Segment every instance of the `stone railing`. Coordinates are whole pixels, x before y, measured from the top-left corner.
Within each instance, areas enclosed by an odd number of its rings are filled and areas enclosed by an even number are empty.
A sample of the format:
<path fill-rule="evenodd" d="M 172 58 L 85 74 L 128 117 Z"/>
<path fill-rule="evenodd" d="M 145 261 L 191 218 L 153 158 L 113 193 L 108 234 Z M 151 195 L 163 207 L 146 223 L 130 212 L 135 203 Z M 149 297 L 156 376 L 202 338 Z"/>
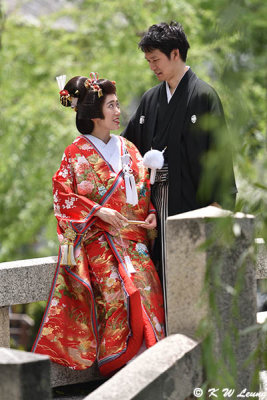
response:
<path fill-rule="evenodd" d="M 243 288 L 239 295 L 238 314 L 243 317 L 234 322 L 238 330 L 244 330 L 256 324 L 256 279 L 267 279 L 267 259 L 265 245 L 258 240 L 257 265 L 256 270 L 249 255 L 253 246 L 253 217 L 240 214 L 233 215 L 227 211 L 209 207 L 169 218 L 167 224 L 167 266 L 166 277 L 168 312 L 168 330 L 169 336 L 134 360 L 86 398 L 91 399 L 138 399 L 137 393 L 154 393 L 153 400 L 165 398 L 159 388 L 163 386 L 165 395 L 169 391 L 169 398 L 181 400 L 190 395 L 195 387 L 199 387 L 202 382 L 202 367 L 200 361 L 200 340 L 195 334 L 201 320 L 209 315 L 208 293 L 204 289 L 208 260 L 220 258 L 220 277 L 228 288 L 234 288 L 240 267 L 244 277 Z M 56 267 L 57 256 L 44 258 L 0 263 L 0 347 L 9 347 L 10 338 L 9 325 L 9 306 L 47 300 Z M 248 387 L 253 373 L 251 368 L 241 368 L 249 354 L 257 347 L 258 340 L 257 332 L 253 331 L 244 336 L 235 350 L 236 359 L 240 368 L 239 387 Z M 52 387 L 99 379 L 98 369 L 91 368 L 85 371 L 76 371 L 52 364 Z M 221 248 L 215 246 L 199 251 L 199 246 L 209 239 L 217 220 L 225 221 L 233 227 L 234 243 L 228 248 Z M 223 321 L 223 329 L 217 330 L 217 343 L 215 351 L 220 352 L 223 336 L 232 322 L 230 309 L 231 297 L 226 290 L 217 290 L 216 295 L 217 304 Z M 126 379 L 124 394 L 121 382 Z M 116 395 L 120 390 L 123 396 Z"/>
<path fill-rule="evenodd" d="M 49 295 L 57 263 L 57 256 L 48 257 L 0 263 L 0 347 L 10 347 L 10 333 L 9 306 L 19 304 L 24 304 L 47 300 Z M 99 379 L 99 375 L 94 367 L 84 371 L 75 371 L 56 364 L 52 364 L 52 372 L 51 376 L 52 386 L 58 386 L 83 382 L 90 380 Z"/>

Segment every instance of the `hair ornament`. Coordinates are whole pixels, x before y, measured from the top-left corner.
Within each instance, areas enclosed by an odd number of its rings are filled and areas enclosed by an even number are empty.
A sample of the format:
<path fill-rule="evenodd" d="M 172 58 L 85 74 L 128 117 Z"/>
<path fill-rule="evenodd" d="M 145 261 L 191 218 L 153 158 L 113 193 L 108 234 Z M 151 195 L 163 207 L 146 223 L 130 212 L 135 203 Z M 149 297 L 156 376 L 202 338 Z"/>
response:
<path fill-rule="evenodd" d="M 94 81 L 97 81 L 99 78 L 99 74 L 96 72 L 92 72 L 89 74 L 90 78 Z"/>
<path fill-rule="evenodd" d="M 64 90 L 64 88 L 66 81 L 66 75 L 60 75 L 62 76 L 57 76 L 56 78 L 60 92 L 59 91 L 60 97 L 60 101 L 63 106 L 68 107 L 71 103 L 71 97 L 68 91 L 66 90 Z"/>
<path fill-rule="evenodd" d="M 64 89 L 66 81 L 66 75 L 60 75 L 62 76 L 57 76 L 56 78 L 60 92 L 59 91 L 60 97 L 60 101 L 63 106 L 67 107 L 71 106 L 71 108 L 75 109 L 76 112 L 76 108 L 78 100 L 79 91 L 77 89 L 74 95 L 76 96 L 74 97 L 72 97 L 68 91 L 69 90 Z"/>
<path fill-rule="evenodd" d="M 98 93 L 98 97 L 104 96 L 102 90 L 98 84 L 97 83 L 97 79 L 98 81 L 99 77 L 98 73 L 92 72 L 89 74 L 90 78 L 89 78 L 84 82 L 84 86 L 89 90 L 93 90 L 93 91 Z"/>
<path fill-rule="evenodd" d="M 56 78 L 58 85 L 60 91 L 62 91 L 64 88 L 66 81 L 66 75 L 59 75 L 61 76 L 57 76 Z"/>
<path fill-rule="evenodd" d="M 72 99 L 68 91 L 63 89 L 59 92 L 60 96 L 60 101 L 63 106 L 68 107 L 70 104 Z"/>

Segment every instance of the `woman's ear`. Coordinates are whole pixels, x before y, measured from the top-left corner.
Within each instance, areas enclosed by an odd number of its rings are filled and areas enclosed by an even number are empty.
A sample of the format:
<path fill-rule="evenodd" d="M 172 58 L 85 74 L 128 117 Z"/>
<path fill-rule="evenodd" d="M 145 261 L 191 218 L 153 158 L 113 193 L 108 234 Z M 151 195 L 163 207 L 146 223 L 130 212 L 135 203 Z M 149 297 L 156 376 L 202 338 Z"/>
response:
<path fill-rule="evenodd" d="M 94 124 L 98 122 L 100 119 L 101 118 L 91 118 L 91 122 L 92 120 Z"/>

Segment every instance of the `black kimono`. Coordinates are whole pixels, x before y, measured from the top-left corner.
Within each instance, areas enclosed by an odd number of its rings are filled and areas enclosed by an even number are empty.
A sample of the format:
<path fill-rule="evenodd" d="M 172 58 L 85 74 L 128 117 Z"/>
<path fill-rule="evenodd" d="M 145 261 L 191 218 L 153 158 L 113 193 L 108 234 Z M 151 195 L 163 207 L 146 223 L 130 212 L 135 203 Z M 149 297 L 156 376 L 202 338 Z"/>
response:
<path fill-rule="evenodd" d="M 236 188 L 231 155 L 231 146 L 229 140 L 224 142 L 223 148 L 219 148 L 220 141 L 215 135 L 228 135 L 221 101 L 213 88 L 201 80 L 189 69 L 182 78 L 169 103 L 167 102 L 166 83 L 164 82 L 152 88 L 145 93 L 135 114 L 122 134 L 136 145 L 142 155 L 152 148 L 160 150 L 167 146 L 164 156 L 168 165 L 169 178 L 168 201 L 168 215 L 173 215 L 203 207 L 215 202 L 228 209 L 233 209 L 235 200 Z M 218 156 L 218 164 L 213 168 L 206 168 L 205 159 L 210 149 L 216 158 L 216 152 L 224 157 Z"/>

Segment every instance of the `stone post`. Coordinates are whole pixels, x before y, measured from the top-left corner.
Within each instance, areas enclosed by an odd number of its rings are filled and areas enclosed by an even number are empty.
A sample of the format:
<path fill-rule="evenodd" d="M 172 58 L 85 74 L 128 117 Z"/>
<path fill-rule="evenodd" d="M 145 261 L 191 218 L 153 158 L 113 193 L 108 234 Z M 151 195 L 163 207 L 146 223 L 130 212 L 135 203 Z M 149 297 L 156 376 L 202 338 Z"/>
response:
<path fill-rule="evenodd" d="M 168 328 L 168 334 L 180 333 L 198 340 L 204 336 L 213 333 L 213 347 L 210 356 L 215 356 L 216 362 L 221 361 L 225 367 L 225 375 L 229 374 L 228 379 L 234 378 L 237 389 L 251 388 L 255 366 L 249 358 L 251 354 L 257 347 L 257 331 L 252 331 L 245 333 L 246 329 L 256 325 L 256 271 L 252 261 L 254 217 L 239 213 L 235 214 L 215 207 L 211 206 L 170 217 L 167 221 L 167 259 L 166 278 L 168 314 L 167 318 Z M 206 321 L 206 333 L 198 333 L 202 321 Z M 205 353 L 205 344 L 203 348 Z"/>
<path fill-rule="evenodd" d="M 0 395 L 1 399 L 8 400 L 52 400 L 50 382 L 50 362 L 49 357 L 12 349 L 0 348 Z"/>
<path fill-rule="evenodd" d="M 9 311 L 9 307 L 0 307 L 0 346 L 3 347 L 10 347 L 10 330 Z"/>

